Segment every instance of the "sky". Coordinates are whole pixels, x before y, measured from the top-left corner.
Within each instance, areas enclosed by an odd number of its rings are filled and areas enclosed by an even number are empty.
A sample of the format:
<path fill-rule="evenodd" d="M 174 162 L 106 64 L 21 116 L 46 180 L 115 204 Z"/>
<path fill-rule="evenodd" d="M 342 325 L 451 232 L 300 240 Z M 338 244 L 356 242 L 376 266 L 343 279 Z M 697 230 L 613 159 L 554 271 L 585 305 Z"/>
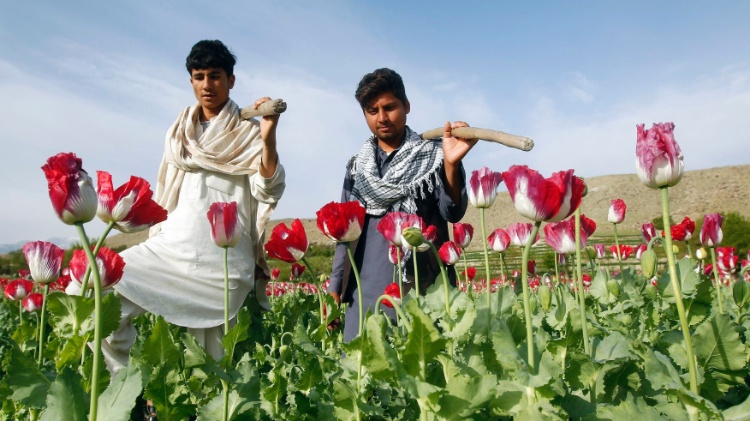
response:
<path fill-rule="evenodd" d="M 750 2 L 650 1 L 606 2 L 599 1 L 461 2 L 433 1 L 239 1 L 201 2 L 189 1 L 68 2 L 48 1 L 11 2 L 0 15 L 0 111 L 4 124 L 0 134 L 0 193 L 5 202 L 0 208 L 0 244 L 77 237 L 76 229 L 59 221 L 52 210 L 41 165 L 58 152 L 75 152 L 90 175 L 99 170 L 111 172 L 116 187 L 135 174 L 154 183 L 166 132 L 181 110 L 195 102 L 184 60 L 193 44 L 202 39 L 221 39 L 238 57 L 231 97 L 242 107 L 263 96 L 284 99 L 288 105 L 277 131 L 280 160 L 287 170 L 287 189 L 272 218 L 312 218 L 325 203 L 339 200 L 346 162 L 370 135 L 353 93 L 363 74 L 389 66 L 403 76 L 411 108 L 407 123 L 418 133 L 442 126 L 446 119 L 529 137 L 536 143 L 533 151 L 525 152 L 482 141 L 463 159 L 467 173 L 485 166 L 501 172 L 513 165 L 527 165 L 545 175 L 572 168 L 581 177 L 635 173 L 636 124 L 673 121 L 687 171 L 750 163 Z M 88 235 L 99 236 L 105 225 L 96 219 L 85 226 Z"/>

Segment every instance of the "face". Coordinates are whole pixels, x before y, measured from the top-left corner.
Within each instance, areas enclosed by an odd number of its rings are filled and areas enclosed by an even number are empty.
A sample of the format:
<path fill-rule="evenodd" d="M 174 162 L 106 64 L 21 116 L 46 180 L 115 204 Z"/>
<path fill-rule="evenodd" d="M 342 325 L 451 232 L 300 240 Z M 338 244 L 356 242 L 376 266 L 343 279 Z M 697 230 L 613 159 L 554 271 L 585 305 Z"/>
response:
<path fill-rule="evenodd" d="M 363 109 L 367 124 L 372 133 L 381 141 L 395 147 L 400 143 L 404 136 L 406 121 L 406 116 L 410 110 L 409 102 L 403 103 L 390 92 L 387 92 L 380 95 Z"/>
<path fill-rule="evenodd" d="M 234 85 L 235 79 L 234 75 L 227 77 L 225 69 L 215 68 L 207 69 L 193 69 L 191 72 L 191 83 L 193 87 L 195 95 L 202 109 L 204 119 L 209 119 L 217 115 L 225 105 L 229 98 L 229 91 Z"/>

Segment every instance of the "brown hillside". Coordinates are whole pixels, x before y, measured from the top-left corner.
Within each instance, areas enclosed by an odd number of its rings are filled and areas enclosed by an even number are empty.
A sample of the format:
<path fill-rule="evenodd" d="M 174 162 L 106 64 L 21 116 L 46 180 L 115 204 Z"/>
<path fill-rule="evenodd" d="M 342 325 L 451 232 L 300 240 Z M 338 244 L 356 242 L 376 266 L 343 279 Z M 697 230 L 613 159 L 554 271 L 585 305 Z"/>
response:
<path fill-rule="evenodd" d="M 689 216 L 698 222 L 706 213 L 725 212 L 737 212 L 750 219 L 750 195 L 747 190 L 747 184 L 750 179 L 750 165 L 743 165 L 691 171 L 686 172 L 680 184 L 670 189 L 670 212 L 674 221 L 681 221 L 684 216 Z M 594 177 L 587 179 L 588 193 L 583 202 L 582 209 L 583 213 L 598 223 L 597 234 L 607 234 L 612 232 L 612 225 L 607 222 L 607 214 L 612 199 L 620 198 L 624 200 L 627 206 L 626 219 L 617 230 L 621 232 L 639 233 L 641 225 L 661 215 L 661 200 L 659 192 L 648 188 L 642 185 L 635 174 L 625 174 Z M 507 192 L 499 193 L 496 202 L 486 212 L 487 232 L 499 227 L 504 228 L 514 222 L 527 222 L 515 210 Z M 124 246 L 128 247 L 143 241 L 147 236 L 146 232 L 131 234 L 121 234 L 110 237 L 106 244 L 111 247 Z M 314 219 L 302 219 L 309 241 L 315 243 L 330 243 L 328 239 L 319 232 Z M 463 221 L 472 224 L 476 229 L 475 236 L 479 236 L 479 211 L 470 206 Z M 292 219 L 272 220 L 269 229 L 279 223 L 289 223 Z M 480 242 L 471 242 L 477 248 Z"/>

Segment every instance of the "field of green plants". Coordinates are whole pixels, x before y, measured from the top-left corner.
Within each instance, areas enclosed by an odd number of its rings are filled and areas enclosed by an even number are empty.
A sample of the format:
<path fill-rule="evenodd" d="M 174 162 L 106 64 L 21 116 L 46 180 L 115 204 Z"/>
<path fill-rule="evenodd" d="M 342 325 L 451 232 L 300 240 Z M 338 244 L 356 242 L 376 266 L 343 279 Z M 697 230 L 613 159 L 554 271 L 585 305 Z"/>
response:
<path fill-rule="evenodd" d="M 380 297 L 400 315 L 393 321 L 378 311 L 363 318 L 359 336 L 345 344 L 340 329 L 329 326 L 345 312 L 325 291 L 333 248 L 309 245 L 300 224 L 276 227 L 266 246 L 273 269 L 267 293 L 272 309 L 261 313 L 254 298 L 248 299 L 224 339 L 225 357 L 214 360 L 185 329 L 148 314 L 135 319 L 139 333 L 127 367 L 113 378 L 92 348 L 119 326 L 120 304 L 117 294 L 101 294 L 117 267 L 103 261 L 87 274 L 88 262 L 101 257 L 99 246 L 90 247 L 80 221 L 71 222 L 81 231 L 84 247 L 43 276 L 33 252 L 24 251 L 31 273 L 20 271 L 1 279 L 5 293 L 0 303 L 0 420 L 143 420 L 142 399 L 151 399 L 161 420 L 332 420 L 429 420 L 552 419 L 619 420 L 628 418 L 682 420 L 750 420 L 750 288 L 748 222 L 740 215 L 709 214 L 697 223 L 669 212 L 668 189 L 680 183 L 682 155 L 657 162 L 662 168 L 638 168 L 640 178 L 664 206 L 657 222 L 643 221 L 643 233 L 617 233 L 617 226 L 625 216 L 625 205 L 613 200 L 608 221 L 592 221 L 580 213 L 580 203 L 585 200 L 585 184 L 569 170 L 547 178 L 525 167 L 512 166 L 507 172 L 475 171 L 469 181 L 471 203 L 482 211 L 492 205 L 498 184 L 505 181 L 522 222 L 506 228 L 454 226 L 453 240 L 439 250 L 430 243 L 428 229 L 407 215 L 388 215 L 382 232 L 396 246 L 416 251 L 420 246 L 439 255 L 446 271 L 457 271 L 457 285 L 450 285 L 445 275 L 436 279 L 423 297 L 411 291 L 402 298 L 397 287 Z M 319 212 L 318 227 L 336 242 L 347 242 L 363 216 L 348 216 L 342 204 L 331 203 Z M 74 280 L 94 278 L 89 294 L 69 295 L 62 291 L 69 275 Z M 614 236 L 595 236 L 596 225 L 614 224 Z M 547 193 L 534 198 L 534 189 Z M 337 206 L 335 215 L 323 211 Z M 33 291 L 42 298 L 27 299 Z"/>

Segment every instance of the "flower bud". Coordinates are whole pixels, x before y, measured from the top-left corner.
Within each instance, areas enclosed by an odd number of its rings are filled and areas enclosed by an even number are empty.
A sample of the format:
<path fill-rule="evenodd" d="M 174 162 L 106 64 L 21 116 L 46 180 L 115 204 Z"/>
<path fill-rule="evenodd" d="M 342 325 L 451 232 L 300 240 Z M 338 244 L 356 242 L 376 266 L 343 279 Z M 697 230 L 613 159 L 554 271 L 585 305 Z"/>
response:
<path fill-rule="evenodd" d="M 707 258 L 708 254 L 705 248 L 700 248 L 696 250 L 696 258 L 700 260 L 703 260 Z"/>
<path fill-rule="evenodd" d="M 592 246 L 586 246 L 585 251 L 587 254 L 589 259 L 593 259 L 597 258 L 597 254 L 596 249 Z"/>
<path fill-rule="evenodd" d="M 291 363 L 292 359 L 292 352 L 288 345 L 281 345 L 279 348 L 279 352 L 281 360 L 285 363 L 287 364 Z"/>
<path fill-rule="evenodd" d="M 408 227 L 402 230 L 402 235 L 403 239 L 413 248 L 417 248 L 424 243 L 424 238 L 420 229 L 416 227 Z"/>
<path fill-rule="evenodd" d="M 545 312 L 549 310 L 551 303 L 551 288 L 547 285 L 544 284 L 539 286 L 538 291 L 538 295 L 542 308 Z"/>
<path fill-rule="evenodd" d="M 673 244 L 672 246 L 673 254 L 677 255 L 678 253 L 679 255 L 679 247 L 677 245 Z"/>
<path fill-rule="evenodd" d="M 647 284 L 644 291 L 644 295 L 650 300 L 655 300 L 657 297 L 657 289 L 653 284 L 649 283 L 650 284 Z"/>
<path fill-rule="evenodd" d="M 641 260 L 641 269 L 644 277 L 648 279 L 654 276 L 656 271 L 657 257 L 656 253 L 652 249 L 648 249 L 642 253 Z"/>
<path fill-rule="evenodd" d="M 614 279 L 611 279 L 607 281 L 607 287 L 609 291 L 615 298 L 619 297 L 621 290 L 620 284 Z"/>

